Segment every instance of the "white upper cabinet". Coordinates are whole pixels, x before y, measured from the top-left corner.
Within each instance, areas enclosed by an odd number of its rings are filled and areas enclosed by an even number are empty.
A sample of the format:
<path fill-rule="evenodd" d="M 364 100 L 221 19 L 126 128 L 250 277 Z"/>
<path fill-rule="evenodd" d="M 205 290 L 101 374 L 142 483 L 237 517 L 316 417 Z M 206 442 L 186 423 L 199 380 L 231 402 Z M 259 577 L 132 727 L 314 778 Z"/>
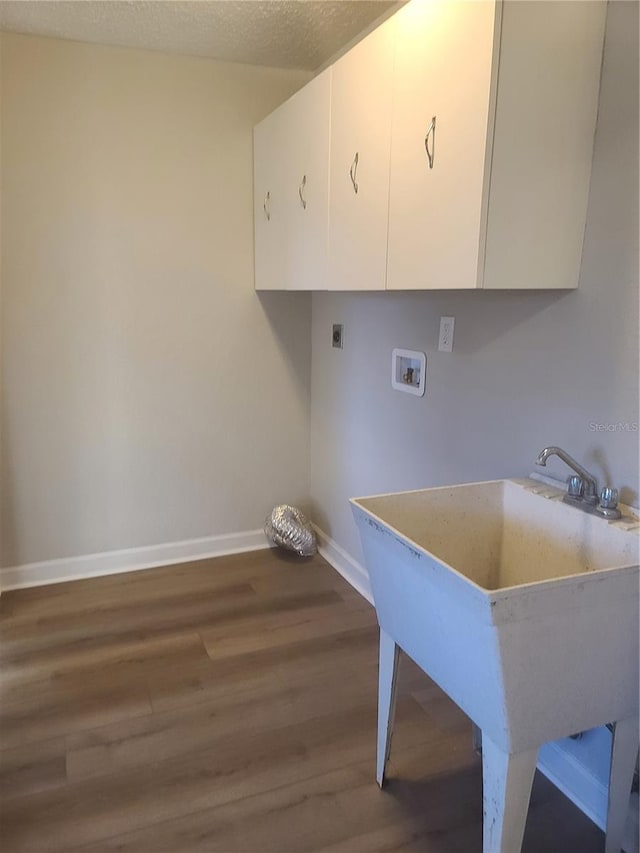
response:
<path fill-rule="evenodd" d="M 328 200 L 331 69 L 327 69 L 254 128 L 254 218 L 255 240 L 255 285 L 257 290 L 312 290 L 327 289 L 327 271 Z"/>
<path fill-rule="evenodd" d="M 570 289 L 578 285 L 589 190 L 606 14 L 603 0 L 412 0 L 256 127 L 254 140 L 256 288 L 309 290 Z"/>
<path fill-rule="evenodd" d="M 333 65 L 331 109 L 329 240 L 328 288 L 335 290 L 381 290 L 385 289 L 393 76 L 395 17 L 380 26 Z"/>
<path fill-rule="evenodd" d="M 286 228 L 284 208 L 283 175 L 284 160 L 278 156 L 277 152 L 281 151 L 285 141 L 283 126 L 278 113 L 274 112 L 254 128 L 254 244 L 255 286 L 256 290 L 271 289 L 285 289 L 283 262 L 284 243 L 286 236 Z"/>
<path fill-rule="evenodd" d="M 415 0 L 397 14 L 397 47 L 391 163 L 387 289 L 497 289 L 570 288 L 577 287 L 587 206 L 604 30 L 605 4 L 601 2 L 545 2 L 514 0 L 494 3 L 483 0 Z"/>
<path fill-rule="evenodd" d="M 496 66 L 492 61 L 496 31 L 496 7 L 495 2 L 455 0 L 434 0 L 410 3 L 397 14 L 397 53 L 394 95 L 389 213 L 388 289 L 465 288 L 476 285 L 482 224 L 486 142 L 488 133 L 492 79 Z"/>
<path fill-rule="evenodd" d="M 578 285 L 587 212 L 598 105 L 607 4 L 601 0 L 573 0 L 569 2 L 507 2 L 503 3 L 500 61 L 487 217 L 484 287 L 488 289 L 574 288 Z"/>
<path fill-rule="evenodd" d="M 305 290 L 327 289 L 327 254 L 329 187 L 329 142 L 331 83 L 331 70 L 327 69 L 296 94 L 285 105 L 284 113 L 287 140 L 280 155 L 285 161 L 285 203 L 288 219 L 288 233 L 285 243 L 286 277 L 288 289 Z"/>

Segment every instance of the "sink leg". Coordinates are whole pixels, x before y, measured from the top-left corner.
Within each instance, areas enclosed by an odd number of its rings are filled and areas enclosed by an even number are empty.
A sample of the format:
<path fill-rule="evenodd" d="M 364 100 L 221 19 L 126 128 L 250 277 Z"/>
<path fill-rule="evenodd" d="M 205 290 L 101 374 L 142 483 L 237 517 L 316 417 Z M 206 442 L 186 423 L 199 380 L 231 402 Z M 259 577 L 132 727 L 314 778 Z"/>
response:
<path fill-rule="evenodd" d="M 482 733 L 480 727 L 473 723 L 472 724 L 472 745 L 475 752 L 480 755 L 482 751 Z"/>
<path fill-rule="evenodd" d="M 538 749 L 514 754 L 508 754 L 500 749 L 487 737 L 483 734 L 482 743 L 483 786 L 483 853 L 519 853 L 522 844 L 532 784 L 537 762 Z"/>
<path fill-rule="evenodd" d="M 379 652 L 378 710 L 377 772 L 376 776 L 379 787 L 383 786 L 385 771 L 390 751 L 395 709 L 397 675 L 399 658 L 399 648 L 395 642 L 387 633 L 380 629 Z"/>
<path fill-rule="evenodd" d="M 616 722 L 613 736 L 606 831 L 605 853 L 620 853 L 629 805 L 629 801 L 635 765 L 638 752 L 639 732 L 639 722 L 637 717 L 627 719 Z"/>

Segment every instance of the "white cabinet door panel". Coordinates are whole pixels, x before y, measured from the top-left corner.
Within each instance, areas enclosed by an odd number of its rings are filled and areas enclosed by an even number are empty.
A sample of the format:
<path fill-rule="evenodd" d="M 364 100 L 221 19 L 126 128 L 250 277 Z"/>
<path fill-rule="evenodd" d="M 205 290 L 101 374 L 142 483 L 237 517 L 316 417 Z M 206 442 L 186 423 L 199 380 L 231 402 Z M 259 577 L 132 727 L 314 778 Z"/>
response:
<path fill-rule="evenodd" d="M 254 218 L 255 240 L 255 286 L 257 290 L 326 290 L 328 210 L 329 140 L 331 69 L 327 69 L 277 109 L 254 129 Z"/>
<path fill-rule="evenodd" d="M 494 37 L 499 36 L 496 4 L 487 0 L 432 0 L 422 3 L 413 2 L 397 13 L 397 41 L 391 160 L 387 289 L 451 289 L 476 287 L 484 239 L 486 196 L 487 137 L 491 130 Z"/>
<path fill-rule="evenodd" d="M 280 154 L 285 141 L 284 128 L 276 110 L 254 128 L 254 244 L 255 290 L 284 289 L 285 284 L 282 260 L 287 228 L 285 217 L 285 199 L 283 189 L 284 180 L 283 171 L 284 161 Z"/>
<path fill-rule="evenodd" d="M 395 18 L 383 24 L 333 65 L 331 116 L 329 237 L 329 265 L 328 288 L 339 290 L 380 290 L 385 288 L 391 119 Z"/>
<path fill-rule="evenodd" d="M 286 136 L 283 152 L 285 179 L 284 183 L 285 203 L 288 230 L 285 245 L 284 263 L 287 289 L 304 290 L 327 290 L 327 264 L 329 169 L 329 142 L 331 79 L 331 69 L 326 69 L 283 105 Z"/>
<path fill-rule="evenodd" d="M 488 218 L 484 287 L 499 289 L 572 288 L 578 285 L 590 182 L 606 16 L 606 2 L 537 2 L 533 0 L 510 1 L 503 6 L 502 35 Z"/>

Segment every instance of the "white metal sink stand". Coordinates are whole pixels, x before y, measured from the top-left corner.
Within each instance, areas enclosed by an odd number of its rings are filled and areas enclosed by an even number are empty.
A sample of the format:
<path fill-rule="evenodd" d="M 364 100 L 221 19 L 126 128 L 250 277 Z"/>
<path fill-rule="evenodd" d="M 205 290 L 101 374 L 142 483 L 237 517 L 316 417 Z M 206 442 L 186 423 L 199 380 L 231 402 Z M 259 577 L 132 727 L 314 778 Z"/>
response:
<path fill-rule="evenodd" d="M 352 500 L 351 504 L 361 537 L 380 628 L 378 715 L 377 780 L 382 787 L 391 744 L 399 654 L 401 648 L 462 708 L 482 733 L 483 799 L 483 853 L 517 853 L 521 848 L 538 750 L 542 744 L 609 723 L 614 723 L 605 853 L 620 852 L 638 746 L 638 525 L 595 518 L 562 503 L 562 492 L 535 494 L 541 484 L 526 480 L 474 484 Z"/>

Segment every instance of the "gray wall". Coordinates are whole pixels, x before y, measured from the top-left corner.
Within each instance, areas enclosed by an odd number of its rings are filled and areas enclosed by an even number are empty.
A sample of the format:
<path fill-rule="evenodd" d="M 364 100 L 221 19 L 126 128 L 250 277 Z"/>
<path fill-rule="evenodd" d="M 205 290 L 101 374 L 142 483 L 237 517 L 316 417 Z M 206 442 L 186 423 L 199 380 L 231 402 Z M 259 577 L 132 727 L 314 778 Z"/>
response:
<path fill-rule="evenodd" d="M 303 500 L 308 493 L 311 298 L 305 294 L 256 297 L 253 288 L 252 126 L 309 79 L 307 73 L 254 67 L 183 56 L 5 34 L 1 35 L 3 88 L 2 115 L 3 449 L 2 566 L 257 529 L 274 502 Z"/>
<path fill-rule="evenodd" d="M 350 496 L 467 481 L 529 474 L 539 449 L 549 444 L 560 444 L 597 474 L 601 482 L 623 487 L 623 500 L 638 504 L 638 433 L 631 430 L 638 417 L 638 4 L 617 1 L 609 6 L 601 96 L 585 242 L 579 290 L 567 293 L 531 293 L 313 294 L 311 484 L 314 517 L 320 527 L 360 562 L 361 552 L 347 501 Z M 421 350 L 427 353 L 427 389 L 423 399 L 404 394 L 390 388 L 392 347 Z M 454 353 L 437 353 L 440 315 L 456 316 Z M 345 323 L 345 350 L 331 349 L 331 322 Z M 595 424 L 629 424 L 630 431 L 595 431 Z M 565 476 L 563 465 L 548 464 L 547 473 Z M 551 133 L 541 141 L 552 145 Z"/>

